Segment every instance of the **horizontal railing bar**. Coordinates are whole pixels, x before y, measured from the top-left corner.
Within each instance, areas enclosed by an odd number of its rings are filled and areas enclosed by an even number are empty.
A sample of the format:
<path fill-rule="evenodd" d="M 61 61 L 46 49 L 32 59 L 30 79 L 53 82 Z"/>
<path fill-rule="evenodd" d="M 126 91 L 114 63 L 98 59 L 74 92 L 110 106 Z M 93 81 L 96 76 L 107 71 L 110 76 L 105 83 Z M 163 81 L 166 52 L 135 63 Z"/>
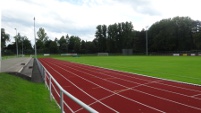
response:
<path fill-rule="evenodd" d="M 45 71 L 46 69 L 46 73 L 50 76 L 49 80 L 51 78 L 61 91 L 71 99 L 84 108 L 88 111 L 92 113 L 98 113 L 96 110 L 90 107 L 86 104 L 77 98 L 72 95 L 61 87 L 60 85 L 49 72 L 43 65 L 39 62 L 44 69 Z"/>

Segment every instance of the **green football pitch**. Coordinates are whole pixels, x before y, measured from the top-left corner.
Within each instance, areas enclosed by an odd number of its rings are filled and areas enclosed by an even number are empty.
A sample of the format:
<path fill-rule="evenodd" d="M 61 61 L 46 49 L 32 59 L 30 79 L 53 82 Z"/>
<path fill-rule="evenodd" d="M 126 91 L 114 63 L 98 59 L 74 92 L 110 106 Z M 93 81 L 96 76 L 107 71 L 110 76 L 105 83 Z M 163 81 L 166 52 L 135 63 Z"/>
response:
<path fill-rule="evenodd" d="M 117 70 L 128 72 L 141 74 L 160 78 L 185 82 L 197 84 L 201 84 L 201 57 L 179 56 L 129 56 L 82 56 L 78 57 L 56 57 L 57 59 L 69 61 L 73 62 L 77 62 L 79 63 L 92 65 Z"/>

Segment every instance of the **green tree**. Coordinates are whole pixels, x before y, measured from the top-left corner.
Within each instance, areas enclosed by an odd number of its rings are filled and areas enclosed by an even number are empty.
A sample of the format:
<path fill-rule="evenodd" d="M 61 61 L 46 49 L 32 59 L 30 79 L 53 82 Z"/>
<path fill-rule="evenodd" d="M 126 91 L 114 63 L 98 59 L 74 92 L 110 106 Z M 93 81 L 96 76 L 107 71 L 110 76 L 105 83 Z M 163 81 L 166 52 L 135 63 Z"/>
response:
<path fill-rule="evenodd" d="M 75 53 L 73 52 L 77 53 L 80 52 L 81 46 L 81 39 L 77 36 L 70 36 L 69 41 L 69 51 Z"/>
<path fill-rule="evenodd" d="M 118 49 L 119 41 L 119 40 L 117 36 L 119 35 L 118 28 L 117 24 L 116 23 L 112 25 L 109 25 L 108 28 L 108 33 L 107 31 L 108 35 L 107 46 L 109 52 L 116 53 L 114 52 L 119 52 L 119 47 Z"/>
<path fill-rule="evenodd" d="M 66 53 L 67 51 L 67 44 L 65 36 L 63 36 L 58 40 L 60 41 L 58 41 L 60 45 L 60 49 L 61 53 Z"/>
<path fill-rule="evenodd" d="M 108 26 L 107 35 L 108 36 L 107 39 L 107 50 L 110 52 L 121 52 L 122 49 L 132 49 L 134 44 L 134 37 L 135 35 L 132 23 L 130 22 L 125 22 L 120 23 L 116 23 Z"/>
<path fill-rule="evenodd" d="M 79 52 L 83 53 L 86 53 L 86 43 L 83 39 L 81 42 L 81 51 Z"/>
<path fill-rule="evenodd" d="M 196 50 L 201 50 L 201 31 L 199 32 L 193 33 L 193 40 L 195 47 Z"/>
<path fill-rule="evenodd" d="M 18 51 L 20 55 L 22 52 L 22 41 L 23 43 L 23 54 L 32 54 L 33 53 L 33 49 L 30 41 L 26 36 L 21 36 L 19 32 L 17 36 L 18 38 L 17 37 L 18 47 Z M 6 47 L 7 53 L 8 54 L 16 54 L 16 41 L 14 42 L 11 44 L 10 44 Z M 15 39 L 17 38 L 15 37 L 14 37 Z"/>
<path fill-rule="evenodd" d="M 7 43 L 10 39 L 10 35 L 6 33 L 4 28 L 1 28 L 1 43 L 2 55 L 4 52 L 4 50 L 6 46 L 6 41 Z"/>
<path fill-rule="evenodd" d="M 36 46 L 39 53 L 43 53 L 47 51 L 44 51 L 48 49 L 46 47 L 45 49 L 45 44 L 48 40 L 49 37 L 47 35 L 47 33 L 46 33 L 44 28 L 39 28 L 39 29 L 37 33 L 38 39 L 35 40 L 37 40 L 36 43 L 37 46 Z"/>
<path fill-rule="evenodd" d="M 133 44 L 134 42 L 133 47 L 133 51 L 136 53 L 145 53 L 145 47 L 146 49 L 145 43 L 146 45 L 145 35 L 146 37 L 145 33 L 146 33 L 145 29 L 140 30 L 142 31 L 134 31 L 134 36 L 135 34 L 133 41 L 134 39 Z"/>
<path fill-rule="evenodd" d="M 37 32 L 38 38 L 37 40 L 39 40 L 44 43 L 48 40 L 49 37 L 47 35 L 47 33 L 46 33 L 44 28 L 39 28 L 39 31 Z"/>
<path fill-rule="evenodd" d="M 16 43 L 14 41 L 11 45 L 10 43 L 6 48 L 7 52 L 5 53 L 8 55 L 12 55 L 16 54 Z"/>
<path fill-rule="evenodd" d="M 193 20 L 191 18 L 187 17 L 176 17 L 172 18 L 166 19 L 159 20 L 161 21 L 155 23 L 150 27 L 148 31 L 149 33 L 148 37 L 149 39 L 149 46 L 151 51 L 157 51 L 155 52 L 164 51 L 187 51 L 193 49 L 193 42 L 191 29 Z"/>
<path fill-rule="evenodd" d="M 48 44 L 49 42 L 49 49 L 50 53 L 56 54 L 54 53 L 59 53 L 59 47 L 57 45 L 56 41 L 53 41 L 49 40 Z M 55 40 L 56 40 L 56 39 L 55 38 Z"/>
<path fill-rule="evenodd" d="M 23 54 L 30 54 L 34 51 L 33 50 L 30 40 L 27 40 L 29 39 L 25 36 L 22 37 L 23 41 Z"/>
<path fill-rule="evenodd" d="M 132 22 L 126 22 L 124 23 L 125 22 L 121 23 L 122 25 L 122 31 L 121 29 L 122 33 L 122 42 L 123 46 L 122 44 L 122 49 L 129 49 L 133 48 L 133 43 L 134 35 L 134 31 L 133 27 Z"/>
<path fill-rule="evenodd" d="M 107 45 L 106 47 L 107 43 L 106 44 L 107 39 L 107 26 L 105 25 L 99 25 L 95 28 L 97 29 L 95 35 L 96 39 L 95 39 L 97 43 L 95 44 L 97 44 L 97 48 L 99 52 L 106 52 Z"/>

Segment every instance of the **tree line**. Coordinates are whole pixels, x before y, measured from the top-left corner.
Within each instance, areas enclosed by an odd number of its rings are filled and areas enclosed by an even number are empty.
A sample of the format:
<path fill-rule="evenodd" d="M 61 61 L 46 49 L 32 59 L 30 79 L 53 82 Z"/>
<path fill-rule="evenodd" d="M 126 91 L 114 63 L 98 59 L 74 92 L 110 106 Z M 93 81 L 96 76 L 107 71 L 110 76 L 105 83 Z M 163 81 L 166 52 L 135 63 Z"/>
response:
<path fill-rule="evenodd" d="M 102 52 L 117 53 L 121 53 L 122 49 L 132 49 L 134 53 L 145 53 L 146 45 L 146 31 L 148 35 L 148 48 L 150 52 L 158 52 L 181 51 L 201 51 L 201 22 L 197 20 L 193 20 L 188 17 L 173 17 L 175 18 L 163 19 L 156 22 L 147 29 L 143 29 L 140 31 L 134 30 L 134 26 L 133 26 L 132 22 L 126 22 L 116 23 L 109 25 L 97 25 L 95 34 L 95 38 L 91 41 L 87 41 L 83 40 L 78 36 L 73 36 L 75 35 L 70 36 L 67 34 L 58 38 L 53 39 L 55 40 L 50 40 L 44 28 L 40 28 L 37 32 L 38 37 L 36 41 L 37 53 L 49 53 L 53 54 L 60 53 L 80 53 L 84 54 Z M 23 48 L 24 54 L 30 54 L 34 53 L 30 41 L 27 36 L 21 36 L 19 32 L 14 38 L 17 40 L 18 44 L 19 53 L 22 53 L 22 46 Z M 1 28 L 1 40 L 2 44 L 1 45 L 3 54 L 16 54 L 16 41 L 6 47 L 6 42 L 10 40 L 9 34 L 6 34 L 5 29 Z"/>

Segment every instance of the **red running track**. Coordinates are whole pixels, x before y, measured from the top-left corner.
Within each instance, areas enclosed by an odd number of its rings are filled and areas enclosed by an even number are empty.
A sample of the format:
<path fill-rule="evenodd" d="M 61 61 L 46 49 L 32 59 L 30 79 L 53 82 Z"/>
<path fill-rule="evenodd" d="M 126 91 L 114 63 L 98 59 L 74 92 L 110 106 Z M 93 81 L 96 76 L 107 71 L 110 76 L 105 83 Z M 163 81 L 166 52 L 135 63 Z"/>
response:
<path fill-rule="evenodd" d="M 52 75 L 64 89 L 73 95 L 99 112 L 106 113 L 112 112 L 131 113 L 155 113 L 159 112 L 176 113 L 201 113 L 201 86 L 192 85 L 164 80 L 145 76 L 112 70 L 91 66 L 75 63 L 63 61 L 58 60 L 49 58 L 42 58 L 39 59 L 42 64 Z M 65 101 L 71 107 L 73 111 L 78 112 L 86 112 L 85 110 L 66 97 L 64 97 Z M 68 112 L 67 107 L 64 111 Z M 58 102 L 59 100 L 57 97 L 56 99 Z"/>

